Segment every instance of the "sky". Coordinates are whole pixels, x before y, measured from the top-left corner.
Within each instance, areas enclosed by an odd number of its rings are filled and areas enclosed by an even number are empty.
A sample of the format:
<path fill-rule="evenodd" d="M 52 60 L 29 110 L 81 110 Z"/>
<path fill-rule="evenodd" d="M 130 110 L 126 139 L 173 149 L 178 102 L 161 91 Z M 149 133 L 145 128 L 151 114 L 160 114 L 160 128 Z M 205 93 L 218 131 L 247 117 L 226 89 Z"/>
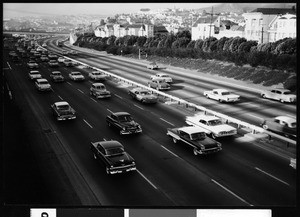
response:
<path fill-rule="evenodd" d="M 215 3 L 3 3 L 3 18 L 6 19 L 10 18 L 27 16 L 60 15 L 71 15 L 82 14 L 105 15 L 103 16 L 109 15 L 134 13 L 138 12 L 142 8 L 148 8 L 152 10 L 166 8 L 172 8 L 197 9 L 199 8 L 210 7 L 217 4 Z"/>

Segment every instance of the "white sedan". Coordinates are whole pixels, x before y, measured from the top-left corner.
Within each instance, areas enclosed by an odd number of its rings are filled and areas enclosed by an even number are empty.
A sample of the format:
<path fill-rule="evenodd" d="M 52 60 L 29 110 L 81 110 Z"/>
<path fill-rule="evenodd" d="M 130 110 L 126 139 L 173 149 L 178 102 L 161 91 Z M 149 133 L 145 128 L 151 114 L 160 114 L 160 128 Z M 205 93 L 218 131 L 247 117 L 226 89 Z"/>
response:
<path fill-rule="evenodd" d="M 168 75 L 164 73 L 157 73 L 157 74 L 150 76 L 151 81 L 152 80 L 156 78 L 160 78 L 165 80 L 164 81 L 168 83 L 172 83 L 173 82 L 172 78 Z"/>
<path fill-rule="evenodd" d="M 72 80 L 77 81 L 81 81 L 85 80 L 85 78 L 80 72 L 76 71 L 73 71 L 75 72 L 71 72 L 69 75 L 69 78 Z"/>
<path fill-rule="evenodd" d="M 215 116 L 209 115 L 197 115 L 193 116 L 188 116 L 186 119 L 186 123 L 189 125 L 196 126 L 201 128 L 209 135 L 213 138 L 228 136 L 236 135 L 237 133 L 237 129 L 229 125 L 222 122 L 220 118 Z"/>
<path fill-rule="evenodd" d="M 216 100 L 220 102 L 235 102 L 240 100 L 240 96 L 232 93 L 229 91 L 225 89 L 214 89 L 210 91 L 204 91 L 204 96 L 206 96 L 208 98 Z"/>

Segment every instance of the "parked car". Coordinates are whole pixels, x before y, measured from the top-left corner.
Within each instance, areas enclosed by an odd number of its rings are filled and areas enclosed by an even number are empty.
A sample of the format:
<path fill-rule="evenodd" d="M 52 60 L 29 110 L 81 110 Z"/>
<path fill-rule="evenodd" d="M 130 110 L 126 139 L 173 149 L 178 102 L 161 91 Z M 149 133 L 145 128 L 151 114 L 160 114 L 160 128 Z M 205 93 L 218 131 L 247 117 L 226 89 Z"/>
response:
<path fill-rule="evenodd" d="M 186 123 L 189 125 L 196 126 L 201 128 L 205 131 L 207 135 L 209 135 L 214 139 L 218 137 L 230 136 L 238 134 L 237 133 L 237 129 L 227 124 L 223 123 L 219 117 L 214 116 L 210 115 L 198 114 L 198 115 L 186 117 Z"/>
<path fill-rule="evenodd" d="M 172 78 L 168 75 L 164 73 L 157 73 L 157 74 L 150 76 L 151 81 L 152 80 L 157 78 L 161 78 L 165 80 L 164 81 L 168 83 L 172 83 L 173 82 Z"/>
<path fill-rule="evenodd" d="M 207 98 L 216 100 L 220 102 L 236 102 L 240 100 L 240 96 L 236 94 L 234 94 L 229 91 L 225 89 L 214 89 L 210 91 L 204 91 L 204 96 L 208 97 Z"/>
<path fill-rule="evenodd" d="M 185 127 L 169 128 L 167 130 L 167 135 L 171 137 L 172 137 L 174 143 L 175 143 L 179 142 L 184 143 L 192 147 L 194 155 L 203 154 L 213 153 L 222 150 L 221 143 L 218 142 L 213 139 L 206 136 L 206 134 L 203 129 L 198 127 L 192 126 L 183 126 Z"/>
<path fill-rule="evenodd" d="M 92 80 L 96 80 L 94 81 L 98 80 L 97 81 L 101 80 L 105 81 L 107 77 L 107 75 L 103 73 L 102 73 L 99 71 L 93 71 L 89 73 L 89 78 Z"/>
<path fill-rule="evenodd" d="M 132 98 L 137 100 L 143 103 L 156 103 L 158 101 L 158 97 L 150 92 L 151 91 L 146 90 L 142 88 L 136 87 L 138 88 L 134 88 L 128 91 L 129 94 Z"/>
<path fill-rule="evenodd" d="M 64 101 L 59 101 L 61 102 L 55 102 L 55 103 L 51 105 L 52 112 L 54 117 L 59 121 L 60 120 L 64 120 L 75 119 L 76 117 L 76 113 L 74 109 L 70 106 L 68 102 Z"/>
<path fill-rule="evenodd" d="M 50 60 L 49 59 L 46 55 L 42 55 L 40 58 L 42 62 L 46 62 Z"/>
<path fill-rule="evenodd" d="M 35 84 L 36 88 L 40 91 L 51 91 L 51 89 L 52 91 L 51 86 L 47 80 L 48 79 L 40 78 L 35 80 Z"/>
<path fill-rule="evenodd" d="M 147 65 L 147 69 L 153 69 L 151 70 L 158 69 L 158 64 L 157 66 L 156 62 L 152 62 Z"/>
<path fill-rule="evenodd" d="M 38 65 L 35 61 L 31 60 L 27 63 L 27 67 L 31 69 L 38 68 L 40 67 Z"/>
<path fill-rule="evenodd" d="M 50 53 L 49 55 L 48 53 L 48 58 L 53 60 L 57 60 L 58 56 L 56 54 Z"/>
<path fill-rule="evenodd" d="M 39 71 L 34 70 L 30 70 L 32 71 L 29 71 L 28 75 L 29 75 L 30 80 L 39 79 L 37 78 L 42 78 L 42 77 Z"/>
<path fill-rule="evenodd" d="M 65 80 L 63 76 L 60 71 L 52 71 L 50 75 L 51 80 L 54 82 L 64 82 Z"/>
<path fill-rule="evenodd" d="M 94 159 L 98 160 L 102 163 L 104 164 L 106 171 L 107 174 L 110 174 L 123 173 L 136 170 L 136 164 L 134 159 L 126 152 L 125 153 L 124 147 L 121 143 L 115 140 L 108 140 L 110 141 L 91 142 L 91 143 L 90 147 L 94 157 Z"/>
<path fill-rule="evenodd" d="M 84 81 L 85 79 L 85 78 L 81 73 L 77 71 L 74 71 L 69 74 L 69 78 L 74 81 Z"/>
<path fill-rule="evenodd" d="M 111 95 L 110 91 L 107 90 L 104 84 L 100 83 L 93 83 L 90 88 L 90 94 L 91 96 L 95 96 L 97 98 L 107 98 L 111 97 Z"/>
<path fill-rule="evenodd" d="M 71 66 L 73 66 L 73 62 L 69 59 L 65 59 L 63 62 L 64 65 L 68 67 Z"/>
<path fill-rule="evenodd" d="M 129 113 L 125 112 L 116 112 L 111 114 L 106 117 L 106 121 L 109 127 L 114 127 L 118 129 L 120 133 L 120 135 L 129 134 L 141 133 L 142 131 L 140 124 L 139 124 L 133 120 L 132 116 Z"/>
<path fill-rule="evenodd" d="M 58 67 L 59 65 L 57 60 L 50 59 L 50 61 L 48 63 L 49 66 L 52 67 Z"/>
<path fill-rule="evenodd" d="M 66 60 L 65 59 L 64 57 L 60 57 L 56 60 L 60 63 L 62 63 Z"/>
<path fill-rule="evenodd" d="M 264 98 L 273 99 L 273 100 L 277 100 L 283 103 L 286 102 L 296 102 L 296 95 L 291 93 L 291 91 L 287 89 L 279 88 L 275 88 L 270 90 L 265 90 L 261 92 L 261 96 Z"/>
<path fill-rule="evenodd" d="M 148 87 L 149 87 L 159 90 L 169 90 L 170 88 L 170 84 L 166 83 L 164 79 L 162 78 L 154 78 L 154 79 L 148 82 Z"/>
<path fill-rule="evenodd" d="M 266 130 L 267 130 L 280 134 L 284 135 L 288 137 L 296 137 L 297 135 L 297 127 L 296 118 L 291 117 L 287 116 L 278 116 L 273 118 L 264 120 L 262 124 L 260 125 Z"/>

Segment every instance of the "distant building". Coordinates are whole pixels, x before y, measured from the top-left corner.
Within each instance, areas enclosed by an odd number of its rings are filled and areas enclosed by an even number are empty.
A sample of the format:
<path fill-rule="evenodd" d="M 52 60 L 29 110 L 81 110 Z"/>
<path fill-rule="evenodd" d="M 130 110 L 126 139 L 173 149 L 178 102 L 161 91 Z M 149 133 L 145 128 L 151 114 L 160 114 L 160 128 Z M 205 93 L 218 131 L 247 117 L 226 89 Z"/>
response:
<path fill-rule="evenodd" d="M 192 26 L 192 38 L 190 39 L 195 40 L 201 39 L 203 40 L 210 37 L 214 37 L 215 33 L 218 33 L 220 25 L 220 18 L 216 16 L 202 16 L 195 21 Z"/>
<path fill-rule="evenodd" d="M 294 9 L 280 8 L 258 8 L 249 13 L 244 13 L 243 15 L 245 19 L 245 38 L 248 40 L 253 40 L 259 42 L 257 43 L 262 43 L 269 42 L 271 36 L 273 41 L 274 40 L 275 34 L 274 30 L 275 26 L 274 19 L 275 21 L 278 16 L 281 16 L 285 14 L 296 14 L 296 11 Z M 284 18 L 280 21 L 282 24 L 287 22 L 281 22 L 282 20 L 287 18 Z M 273 27 L 273 30 L 269 29 Z M 274 25 L 271 24 L 273 23 Z"/>
<path fill-rule="evenodd" d="M 269 31 L 268 29 L 269 37 L 269 42 L 274 42 L 281 39 L 288 37 L 292 38 L 296 38 L 296 34 L 297 32 L 296 28 L 297 24 L 297 18 L 295 14 L 286 14 L 284 15 L 278 15 L 273 19 L 269 25 Z"/>

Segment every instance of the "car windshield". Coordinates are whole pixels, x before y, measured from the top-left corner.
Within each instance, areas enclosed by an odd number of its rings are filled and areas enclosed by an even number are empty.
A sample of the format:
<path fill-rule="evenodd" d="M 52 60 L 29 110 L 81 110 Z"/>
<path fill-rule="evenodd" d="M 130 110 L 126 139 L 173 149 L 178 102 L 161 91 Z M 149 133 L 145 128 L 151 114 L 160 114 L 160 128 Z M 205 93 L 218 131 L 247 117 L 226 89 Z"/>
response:
<path fill-rule="evenodd" d="M 212 120 L 208 121 L 208 125 L 211 126 L 221 125 L 223 123 L 218 119 L 214 120 Z"/>
<path fill-rule="evenodd" d="M 133 120 L 131 116 L 129 115 L 122 115 L 118 117 L 119 121 L 122 122 L 129 122 Z"/>
<path fill-rule="evenodd" d="M 106 149 L 106 154 L 110 156 L 113 155 L 119 155 L 123 153 L 124 151 L 124 149 L 119 147 L 115 148 Z"/>
<path fill-rule="evenodd" d="M 60 105 L 56 107 L 58 108 L 56 109 L 61 110 L 68 110 L 69 109 L 69 105 Z"/>
<path fill-rule="evenodd" d="M 151 93 L 147 91 L 141 91 L 140 94 L 143 95 L 150 95 Z"/>
<path fill-rule="evenodd" d="M 291 94 L 291 91 L 286 91 L 282 92 L 282 94 L 286 95 Z"/>
<path fill-rule="evenodd" d="M 73 72 L 72 75 L 81 75 L 81 73 L 79 72 Z"/>
<path fill-rule="evenodd" d="M 59 72 L 54 72 L 51 74 L 56 75 L 61 75 L 61 73 Z"/>
<path fill-rule="evenodd" d="M 39 72 L 37 71 L 31 71 L 30 74 L 39 74 Z"/>
<path fill-rule="evenodd" d="M 195 133 L 191 134 L 191 140 L 201 140 L 206 138 L 206 136 L 205 132 L 197 132 L 199 133 Z"/>
<path fill-rule="evenodd" d="M 42 81 L 38 83 L 40 83 L 40 85 L 45 85 L 49 83 L 46 81 Z"/>
<path fill-rule="evenodd" d="M 67 59 L 65 59 L 64 62 L 71 62 L 71 60 Z"/>
<path fill-rule="evenodd" d="M 97 75 L 101 75 L 101 73 L 99 72 L 95 72 L 92 74 Z"/>
<path fill-rule="evenodd" d="M 104 86 L 100 85 L 99 86 L 95 86 L 96 89 L 100 90 L 104 90 L 106 88 Z"/>

